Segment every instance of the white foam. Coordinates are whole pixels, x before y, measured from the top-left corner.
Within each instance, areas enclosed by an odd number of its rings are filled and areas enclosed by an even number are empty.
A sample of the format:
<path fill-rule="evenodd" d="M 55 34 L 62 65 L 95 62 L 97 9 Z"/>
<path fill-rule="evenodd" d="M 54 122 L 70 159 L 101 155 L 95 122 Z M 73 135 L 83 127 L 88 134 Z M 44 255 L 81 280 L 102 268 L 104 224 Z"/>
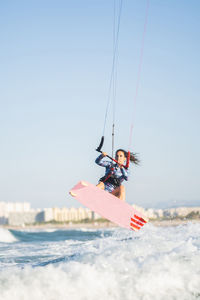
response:
<path fill-rule="evenodd" d="M 58 244 L 56 249 L 49 244 L 49 251 L 55 254 L 55 250 L 58 252 L 70 250 L 69 253 L 78 254 L 77 259 L 56 264 L 49 265 L 45 267 L 33 268 L 27 267 L 22 270 L 15 268 L 3 270 L 0 274 L 0 299 L 5 300 L 13 300 L 13 294 L 15 300 L 27 299 L 32 300 L 38 299 L 59 300 L 63 299 L 78 300 L 86 299 L 91 300 L 99 298 L 113 300 L 166 300 L 170 299 L 179 300 L 196 300 L 200 295 L 200 224 L 189 224 L 185 226 L 162 228 L 157 228 L 151 225 L 147 225 L 144 229 L 136 233 L 125 230 L 116 229 L 111 236 L 104 237 L 82 243 L 72 248 L 64 243 Z"/>
<path fill-rule="evenodd" d="M 9 230 L 2 228 L 0 228 L 0 242 L 6 243 L 10 243 L 18 241 L 17 240 Z"/>
<path fill-rule="evenodd" d="M 59 230 L 63 230 L 62 229 L 52 228 L 25 228 L 21 229 L 18 229 L 18 231 L 25 232 L 32 232 L 30 233 L 34 232 L 32 233 L 43 232 L 51 232 L 49 233 L 54 232 Z"/>
<path fill-rule="evenodd" d="M 91 228 L 86 228 L 82 227 L 84 228 L 74 229 L 74 230 L 78 231 L 87 232 L 95 232 L 99 229 Z M 73 230 L 73 228 L 71 229 Z"/>

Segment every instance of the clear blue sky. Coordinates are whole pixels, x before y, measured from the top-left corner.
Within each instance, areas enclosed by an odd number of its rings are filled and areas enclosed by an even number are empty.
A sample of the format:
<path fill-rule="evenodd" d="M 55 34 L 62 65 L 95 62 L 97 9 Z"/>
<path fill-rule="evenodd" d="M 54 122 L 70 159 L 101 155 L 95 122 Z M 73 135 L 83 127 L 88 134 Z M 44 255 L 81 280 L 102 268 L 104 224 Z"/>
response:
<path fill-rule="evenodd" d="M 99 142 L 102 132 L 112 60 L 113 8 L 113 1 L 103 0 L 45 1 L 32 0 L 28 1 L 13 1 L 0 2 L 0 36 L 1 40 L 0 55 L 0 139 L 1 143 L 0 158 L 0 201 L 28 201 L 35 207 L 68 206 L 80 206 L 77 202 L 68 195 L 70 188 L 80 180 L 85 179 L 95 184 L 104 170 L 93 163 L 98 154 L 94 150 Z M 199 0 L 170 0 L 166 1 L 151 0 L 139 93 L 135 110 L 133 141 L 133 151 L 138 152 L 141 160 L 141 166 L 131 168 L 130 182 L 126 185 L 128 202 L 147 207 L 165 207 L 177 205 L 200 205 L 200 141 L 199 137 L 200 121 L 200 20 L 199 16 L 200 4 Z M 128 147 L 133 99 L 135 90 L 146 4 L 146 0 L 124 0 L 119 39 L 119 52 L 116 118 L 116 147 Z M 111 136 L 108 122 L 104 151 L 111 153 Z"/>

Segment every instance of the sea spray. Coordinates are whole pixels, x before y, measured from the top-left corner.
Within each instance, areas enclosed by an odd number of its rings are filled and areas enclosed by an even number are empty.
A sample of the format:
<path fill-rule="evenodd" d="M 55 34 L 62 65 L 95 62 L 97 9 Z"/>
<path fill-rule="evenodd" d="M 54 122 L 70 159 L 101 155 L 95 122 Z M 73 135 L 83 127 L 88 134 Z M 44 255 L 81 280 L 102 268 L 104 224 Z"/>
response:
<path fill-rule="evenodd" d="M 199 299 L 200 295 L 200 224 L 189 223 L 181 226 L 160 228 L 149 224 L 142 230 L 136 233 L 124 229 L 85 231 L 74 231 L 74 239 L 72 239 L 73 231 L 63 230 L 62 234 L 57 230 L 57 240 L 50 240 L 49 232 L 43 232 L 43 242 L 32 235 L 32 241 L 15 243 L 1 246 L 1 248 L 9 246 L 10 250 L 7 257 L 7 266 L 1 256 L 0 289 L 1 293 L 0 299 L 4 300 L 39 299 L 68 299 L 73 300 L 102 298 L 120 300 L 128 299 L 155 300 L 176 299 L 188 300 Z M 63 241 L 63 232 L 66 237 Z M 85 238 L 80 237 L 85 233 Z"/>
<path fill-rule="evenodd" d="M 17 241 L 17 240 L 9 230 L 2 228 L 0 228 L 0 243 L 11 243 Z"/>

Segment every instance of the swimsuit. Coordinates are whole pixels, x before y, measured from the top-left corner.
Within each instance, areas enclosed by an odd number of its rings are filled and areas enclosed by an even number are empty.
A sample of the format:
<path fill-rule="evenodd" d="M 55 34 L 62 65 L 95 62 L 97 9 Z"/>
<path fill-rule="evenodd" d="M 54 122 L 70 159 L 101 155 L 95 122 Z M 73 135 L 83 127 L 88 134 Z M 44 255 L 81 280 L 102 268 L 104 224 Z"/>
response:
<path fill-rule="evenodd" d="M 129 173 L 127 168 L 126 170 L 124 167 L 120 168 L 118 164 L 113 164 L 112 162 L 103 160 L 104 156 L 102 154 L 94 161 L 100 166 L 102 166 L 106 168 L 105 174 L 106 175 L 99 179 L 100 182 L 104 182 L 105 188 L 106 191 L 111 192 L 117 187 L 119 187 L 124 180 L 128 181 L 128 177 Z"/>

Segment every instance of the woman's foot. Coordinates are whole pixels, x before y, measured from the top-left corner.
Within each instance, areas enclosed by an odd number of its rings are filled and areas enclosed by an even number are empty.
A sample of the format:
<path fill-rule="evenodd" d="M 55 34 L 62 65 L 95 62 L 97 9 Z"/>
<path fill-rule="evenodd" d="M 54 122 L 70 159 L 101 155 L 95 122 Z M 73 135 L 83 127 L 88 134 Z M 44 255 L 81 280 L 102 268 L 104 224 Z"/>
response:
<path fill-rule="evenodd" d="M 96 186 L 101 189 L 104 190 L 104 183 L 103 182 L 99 182 Z"/>

